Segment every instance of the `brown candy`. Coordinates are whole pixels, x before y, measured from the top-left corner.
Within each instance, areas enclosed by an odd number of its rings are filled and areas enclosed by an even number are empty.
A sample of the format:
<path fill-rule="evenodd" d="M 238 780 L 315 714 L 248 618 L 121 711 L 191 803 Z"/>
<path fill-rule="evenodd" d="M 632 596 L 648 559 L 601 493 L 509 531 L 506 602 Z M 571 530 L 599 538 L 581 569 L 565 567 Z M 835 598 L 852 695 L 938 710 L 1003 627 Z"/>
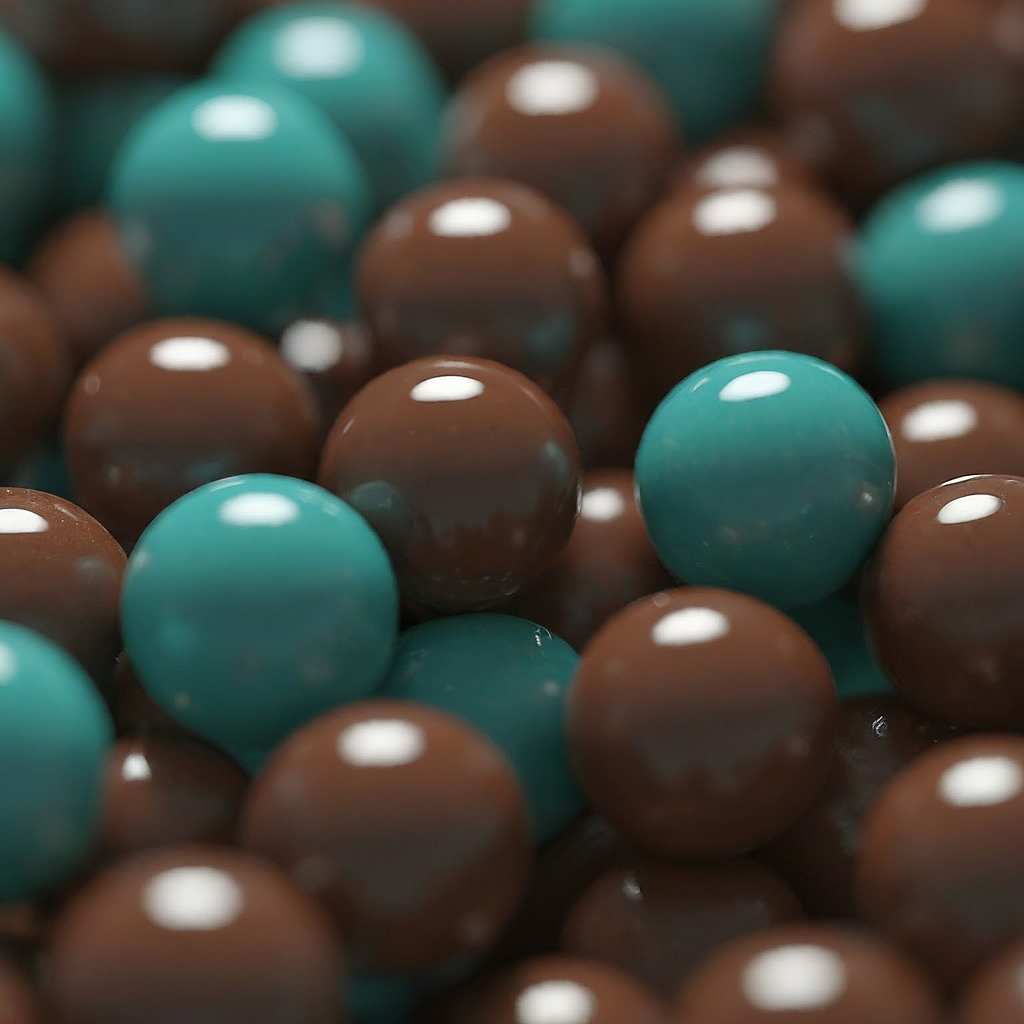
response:
<path fill-rule="evenodd" d="M 475 610 L 507 599 L 542 573 L 568 541 L 576 518 L 579 482 L 578 452 L 568 423 L 551 399 L 522 375 L 488 360 L 437 358 L 417 360 L 374 379 L 346 406 L 325 444 L 319 483 L 354 506 L 371 523 L 389 551 L 405 599 L 442 611 Z"/>
<path fill-rule="evenodd" d="M 586 647 L 570 691 L 568 723 L 570 746 L 578 778 L 594 809 L 633 842 L 649 853 L 668 857 L 707 858 L 737 854 L 769 842 L 793 822 L 819 791 L 830 759 L 836 719 L 836 698 L 828 662 L 806 633 L 782 613 L 750 597 L 712 588 L 683 588 L 640 600 L 610 620 Z"/>
<path fill-rule="evenodd" d="M 1024 946 L 1018 942 L 983 969 L 977 978 L 967 989 L 960 1003 L 956 1024 L 1024 1024 Z"/>
<path fill-rule="evenodd" d="M 157 733 L 176 735 L 190 735 L 188 728 L 172 717 L 150 697 L 138 678 L 126 654 L 122 653 L 118 658 L 110 693 L 110 704 L 115 725 L 119 733 L 131 735 Z"/>
<path fill-rule="evenodd" d="M 916 497 L 896 516 L 879 544 L 863 593 L 870 640 L 879 665 L 897 688 L 924 713 L 944 721 L 971 728 L 1000 729 L 1024 726 L 1024 636 L 1019 625 L 1024 619 L 1024 547 L 1020 542 L 1020 524 L 1024 511 L 1024 478 L 978 475 L 942 485 Z"/>
<path fill-rule="evenodd" d="M 779 927 L 742 939 L 715 953 L 700 967 L 680 996 L 675 1019 L 679 1024 L 899 1024 L 942 1024 L 946 1016 L 923 976 L 910 960 L 869 934 L 834 926 L 809 924 Z"/>
<path fill-rule="evenodd" d="M 45 1017 L 37 997 L 26 980 L 13 964 L 0 959 L 0 1024 L 44 1024 Z"/>
<path fill-rule="evenodd" d="M 678 146 L 676 122 L 662 95 L 644 74 L 615 52 L 597 47 L 546 44 L 528 46 L 505 52 L 485 63 L 465 79 L 450 106 L 442 143 L 449 172 L 459 177 L 489 175 L 511 179 L 533 186 L 574 215 L 602 254 L 614 253 L 637 220 L 661 193 Z"/>
<path fill-rule="evenodd" d="M 603 272 L 583 233 L 567 215 L 534 190 L 517 183 L 485 178 L 430 186 L 397 203 L 369 235 L 358 260 L 358 301 L 373 341 L 375 364 L 385 369 L 419 357 L 438 355 L 484 357 L 510 365 L 548 389 L 567 375 L 588 346 L 605 332 L 607 293 Z"/>
<path fill-rule="evenodd" d="M 294 734 L 275 752 L 253 784 L 242 822 L 243 843 L 286 868 L 300 884 L 318 895 L 343 928 L 362 967 L 377 971 L 415 971 L 441 965 L 460 955 L 484 950 L 513 912 L 525 888 L 530 860 L 529 826 L 523 796 L 510 766 L 490 743 L 456 718 L 426 707 L 394 700 L 355 704 L 319 718 Z"/>
<path fill-rule="evenodd" d="M 741 859 L 706 865 L 680 865 L 633 856 L 605 873 L 588 889 L 571 912 L 563 932 L 562 947 L 570 953 L 615 965 L 638 978 L 667 999 L 673 997 L 689 974 L 715 949 L 740 936 L 804 916 L 797 898 L 778 875 L 755 861 Z"/>
<path fill-rule="evenodd" d="M 342 965 L 338 941 L 316 905 L 272 866 L 249 853 L 210 846 L 182 846 L 146 852 L 122 861 L 97 877 L 72 899 L 57 921 L 50 947 L 47 993 L 59 1021 L 65 1024 L 139 1024 L 143 1021 L 185 1021 L 224 1024 L 277 1024 L 296 1020 L 308 1024 L 340 1024 Z"/>
<path fill-rule="evenodd" d="M 83 369 L 69 396 L 64 419 L 64 446 L 71 478 L 83 504 L 126 546 L 131 546 L 154 517 L 177 498 L 207 482 L 242 473 L 270 473 L 307 478 L 314 472 L 319 428 L 313 400 L 305 383 L 267 342 L 247 330 L 216 321 L 184 318 L 158 320 L 138 327 L 113 342 Z"/>

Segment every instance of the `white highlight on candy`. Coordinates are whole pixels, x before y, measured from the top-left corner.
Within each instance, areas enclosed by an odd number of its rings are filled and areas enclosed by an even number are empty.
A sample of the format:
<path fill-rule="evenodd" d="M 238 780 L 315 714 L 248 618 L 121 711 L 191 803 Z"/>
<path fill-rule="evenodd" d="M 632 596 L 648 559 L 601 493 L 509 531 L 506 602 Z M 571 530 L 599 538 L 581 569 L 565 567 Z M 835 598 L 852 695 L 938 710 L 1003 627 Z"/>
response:
<path fill-rule="evenodd" d="M 591 990 L 576 982 L 569 980 L 550 980 L 533 985 L 521 992 L 516 1001 L 516 1024 L 588 1024 L 592 1019 L 597 1008 L 597 1002 Z"/>
<path fill-rule="evenodd" d="M 171 371 L 209 371 L 226 365 L 231 359 L 230 351 L 225 345 L 213 339 L 202 337 L 175 337 L 164 339 L 154 344 L 149 351 L 150 362 L 159 368 Z"/>
<path fill-rule="evenodd" d="M 678 610 L 667 614 L 653 626 L 651 635 L 654 642 L 662 646 L 684 646 L 693 644 L 710 642 L 725 636 L 729 633 L 730 625 L 727 617 L 715 609 L 699 607 Z"/>
<path fill-rule="evenodd" d="M 804 1012 L 822 1009 L 838 1001 L 846 987 L 846 970 L 840 958 L 830 950 L 811 944 L 794 944 L 767 951 L 753 958 L 744 968 L 741 984 L 744 995 L 752 1005 L 765 1012 Z"/>
<path fill-rule="evenodd" d="M 462 401 L 477 397 L 485 391 L 485 384 L 474 378 L 458 375 L 444 375 L 425 380 L 414 386 L 410 392 L 410 396 L 414 401 L 428 403 L 439 402 Z"/>
<path fill-rule="evenodd" d="M 777 217 L 777 203 L 770 194 L 754 188 L 728 189 L 710 194 L 697 203 L 692 214 L 692 222 L 697 231 L 708 236 L 730 235 L 756 232 L 771 224 Z"/>
<path fill-rule="evenodd" d="M 193 128 L 200 136 L 210 141 L 260 141 L 269 137 L 278 129 L 278 115 L 272 106 L 264 100 L 249 95 L 224 95 L 209 99 L 194 109 L 191 119 Z"/>
<path fill-rule="evenodd" d="M 735 378 L 726 384 L 719 392 L 719 399 L 726 402 L 741 402 L 778 395 L 788 390 L 792 383 L 791 378 L 781 371 L 762 370 L 752 372 Z"/>
<path fill-rule="evenodd" d="M 0 534 L 22 534 L 46 532 L 49 528 L 47 520 L 33 511 L 19 508 L 0 509 Z"/>
<path fill-rule="evenodd" d="M 147 915 L 156 925 L 172 931 L 212 931 L 228 926 L 238 918 L 244 905 L 244 894 L 237 882 L 225 872 L 206 866 L 174 868 L 159 874 L 146 884 L 143 894 L 143 906 Z"/>
<path fill-rule="evenodd" d="M 1003 500 L 997 496 L 989 494 L 975 494 L 960 497 L 949 502 L 942 507 L 937 514 L 936 519 L 941 524 L 959 524 L 976 521 L 989 517 L 997 513 L 1003 506 Z"/>
<path fill-rule="evenodd" d="M 992 755 L 972 758 L 953 765 L 944 772 L 939 781 L 939 794 L 945 802 L 957 807 L 984 807 L 1000 804 L 1018 795 L 1024 787 L 1024 775 L 1018 762 L 1004 756 Z"/>
<path fill-rule="evenodd" d="M 579 112 L 593 105 L 600 90 L 599 80 L 591 69 L 576 62 L 564 60 L 544 60 L 525 65 L 516 71 L 507 82 L 505 93 L 508 104 L 519 113 L 529 116 L 565 115 Z"/>
<path fill-rule="evenodd" d="M 337 736 L 336 747 L 339 757 L 347 763 L 359 767 L 396 767 L 410 764 L 419 758 L 425 749 L 426 741 L 421 729 L 413 723 L 402 719 L 372 719 L 349 726 Z"/>
<path fill-rule="evenodd" d="M 512 221 L 511 211 L 503 202 L 487 197 L 463 197 L 443 204 L 431 212 L 428 221 L 429 230 L 437 236 L 455 238 L 484 237 L 498 234 L 508 229 Z"/>

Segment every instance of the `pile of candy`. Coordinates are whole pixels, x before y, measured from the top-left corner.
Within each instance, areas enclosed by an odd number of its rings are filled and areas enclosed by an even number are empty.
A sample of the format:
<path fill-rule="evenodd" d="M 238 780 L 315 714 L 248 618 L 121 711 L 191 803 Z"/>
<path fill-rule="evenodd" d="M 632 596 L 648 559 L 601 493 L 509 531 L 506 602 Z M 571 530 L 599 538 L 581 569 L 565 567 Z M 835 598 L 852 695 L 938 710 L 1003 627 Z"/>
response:
<path fill-rule="evenodd" d="M 1014 1024 L 1024 1021 L 1024 0 L 11 0 L 0 4 L 0 948 L 0 1023 L 19 1024 Z"/>

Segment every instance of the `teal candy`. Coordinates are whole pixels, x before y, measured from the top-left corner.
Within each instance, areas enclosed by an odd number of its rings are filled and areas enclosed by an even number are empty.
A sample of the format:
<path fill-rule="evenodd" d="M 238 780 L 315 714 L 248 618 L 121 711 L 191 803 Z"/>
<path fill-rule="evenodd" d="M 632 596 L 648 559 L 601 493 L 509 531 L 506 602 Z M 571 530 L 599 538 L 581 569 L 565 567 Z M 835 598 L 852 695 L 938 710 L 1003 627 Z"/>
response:
<path fill-rule="evenodd" d="M 636 483 L 645 521 L 661 560 L 686 583 L 718 586 L 745 592 L 786 609 L 812 603 L 838 590 L 861 566 L 891 516 L 896 466 L 889 431 L 873 401 L 854 381 L 827 363 L 794 352 L 761 352 L 725 358 L 702 369 L 679 384 L 659 406 L 643 434 L 636 461 Z"/>
<path fill-rule="evenodd" d="M 393 663 L 383 686 L 384 696 L 427 704 L 454 713 L 484 733 L 505 753 L 522 783 L 533 818 L 537 838 L 543 842 L 561 831 L 583 808 L 583 800 L 568 764 L 564 723 L 567 688 L 579 660 L 572 648 L 546 629 L 516 616 L 483 613 L 454 616 L 416 626 L 401 634 Z"/>
<path fill-rule="evenodd" d="M 271 82 L 292 88 L 316 104 L 350 141 L 369 172 L 378 207 L 384 207 L 437 176 L 436 139 L 445 96 L 444 85 L 427 52 L 409 31 L 387 14 L 353 4 L 317 2 L 270 9 L 251 18 L 230 37 L 213 62 L 212 72 L 224 79 Z"/>
<path fill-rule="evenodd" d="M 412 1019 L 412 1012 L 420 994 L 420 986 L 415 979 L 401 976 L 379 975 L 357 975 L 348 979 L 346 998 L 347 1017 L 351 1024 L 405 1024 Z"/>
<path fill-rule="evenodd" d="M 129 560 L 122 593 L 122 621 L 126 650 L 146 690 L 169 712 L 198 733 L 231 750 L 254 752 L 271 748 L 291 730 L 325 710 L 369 695 L 381 680 L 391 658 L 397 630 L 398 602 L 395 578 L 384 549 L 366 522 L 348 505 L 314 485 L 291 478 L 253 474 L 219 481 L 189 493 L 165 510 L 142 535 Z"/>
<path fill-rule="evenodd" d="M 768 62 L 780 6 L 777 0 L 572 0 L 536 0 L 531 33 L 539 40 L 582 41 L 604 44 L 621 51 L 652 76 L 675 105 L 689 143 L 701 142 L 754 114 Z"/>
<path fill-rule="evenodd" d="M 14 623 L 0 621 L 0 788 L 0 904 L 19 902 L 49 891 L 69 880 L 88 858 L 98 828 L 106 752 L 114 733 L 105 706 L 87 675 L 62 649 L 32 631 Z"/>
<path fill-rule="evenodd" d="M 320 315 L 333 302 L 333 293 L 344 286 L 349 258 L 370 214 L 367 178 L 351 146 L 312 103 L 289 90 L 264 84 L 233 87 L 207 82 L 181 90 L 150 113 L 129 136 L 113 168 L 108 199 L 127 253 L 140 270 L 151 302 L 160 313 L 213 316 L 273 333 L 299 317 Z"/>
<path fill-rule="evenodd" d="M 908 183 L 885 198 L 871 213 L 860 230 L 859 277 L 872 320 L 875 357 L 881 378 L 892 388 L 933 377 L 954 376 L 989 380 L 1021 390 L 1024 383 L 1024 168 L 1007 163 L 989 162 L 948 167 Z"/>

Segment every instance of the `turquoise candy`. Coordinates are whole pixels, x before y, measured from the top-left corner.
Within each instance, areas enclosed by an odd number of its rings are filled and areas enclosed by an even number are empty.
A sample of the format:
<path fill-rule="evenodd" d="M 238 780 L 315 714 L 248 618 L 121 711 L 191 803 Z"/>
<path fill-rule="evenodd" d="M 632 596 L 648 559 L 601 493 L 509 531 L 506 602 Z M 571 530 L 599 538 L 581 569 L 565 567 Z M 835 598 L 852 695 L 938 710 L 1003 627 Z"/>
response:
<path fill-rule="evenodd" d="M 89 856 L 98 826 L 106 752 L 114 733 L 104 704 L 88 676 L 61 648 L 32 631 L 13 623 L 0 621 L 0 788 L 0 905 L 27 900 L 69 880 Z"/>
<path fill-rule="evenodd" d="M 860 568 L 889 519 L 894 495 L 895 463 L 889 430 L 873 401 L 852 379 L 828 364 L 805 355 L 785 352 L 760 352 L 726 358 L 705 367 L 680 383 L 659 406 L 645 430 L 637 455 L 636 481 L 643 514 L 658 554 L 667 567 L 686 583 L 718 586 L 744 592 L 786 609 L 812 603 L 838 590 Z"/>
<path fill-rule="evenodd" d="M 353 1024 L 405 1024 L 413 1019 L 411 1014 L 420 995 L 420 987 L 414 979 L 395 975 L 356 975 L 348 980 L 345 1000 L 348 1020 Z"/>
<path fill-rule="evenodd" d="M 108 198 L 127 254 L 140 270 L 151 302 L 160 313 L 217 317 L 272 333 L 298 318 L 319 315 L 332 304 L 334 291 L 345 286 L 349 257 L 370 215 L 370 201 L 365 175 L 352 147 L 312 103 L 287 89 L 263 84 L 234 87 L 206 82 L 181 90 L 151 112 L 129 136 L 113 168 Z"/>
<path fill-rule="evenodd" d="M 910 182 L 883 199 L 865 221 L 860 236 L 859 276 L 872 321 L 876 363 L 881 379 L 893 388 L 928 378 L 951 376 L 984 379 L 1020 389 L 1024 383 L 1024 167 L 991 161 L 948 167 Z"/>
<path fill-rule="evenodd" d="M 312 484 L 279 476 L 252 475 L 232 478 L 203 486 L 173 503 L 144 532 L 130 558 L 122 591 L 122 621 L 126 650 L 145 688 L 160 705 L 190 728 L 230 750 L 254 752 L 269 749 L 294 728 L 327 709 L 367 696 L 379 683 L 390 661 L 397 632 L 398 603 L 396 582 L 384 549 L 366 522 L 348 505 Z"/>
<path fill-rule="evenodd" d="M 518 774 L 531 809 L 537 838 L 543 842 L 561 831 L 583 808 L 583 799 L 571 773 L 567 757 L 564 721 L 567 687 L 580 659 L 568 644 L 533 622 L 510 615 L 480 613 L 449 617 L 413 627 L 401 634 L 394 661 L 383 685 L 383 695 L 433 706 L 454 713 L 484 733 L 503 751 Z"/>
<path fill-rule="evenodd" d="M 386 13 L 347 3 L 315 2 L 270 9 L 250 19 L 231 36 L 213 62 L 213 73 L 224 79 L 270 82 L 290 87 L 315 103 L 351 142 L 369 173 L 378 207 L 384 207 L 435 177 L 437 169 L 436 139 L 445 96 L 444 85 L 427 52 L 409 31 Z"/>
<path fill-rule="evenodd" d="M 536 0 L 531 33 L 538 40 L 583 41 L 607 45 L 626 54 L 660 85 L 677 110 L 688 142 L 702 142 L 754 113 L 767 67 L 780 7 L 778 0 L 572 0 Z"/>

